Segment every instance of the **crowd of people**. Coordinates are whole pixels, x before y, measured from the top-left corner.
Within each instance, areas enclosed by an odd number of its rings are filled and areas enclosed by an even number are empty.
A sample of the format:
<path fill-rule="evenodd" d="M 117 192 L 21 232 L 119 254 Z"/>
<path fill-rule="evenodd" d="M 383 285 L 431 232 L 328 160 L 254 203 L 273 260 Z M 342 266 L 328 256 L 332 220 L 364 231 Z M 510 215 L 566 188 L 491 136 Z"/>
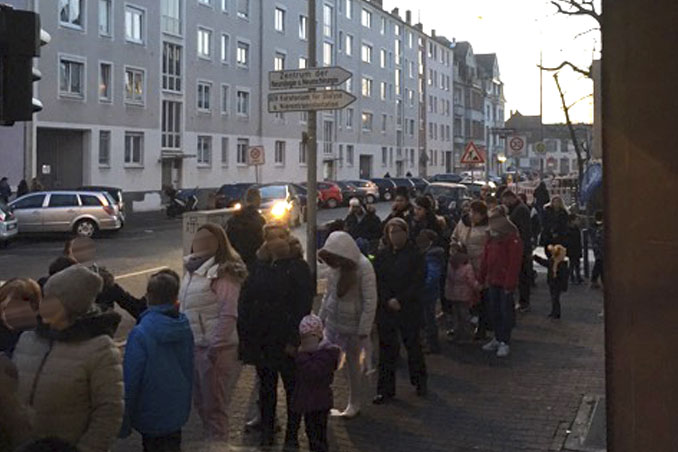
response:
<path fill-rule="evenodd" d="M 144 451 L 181 451 L 182 429 L 194 407 L 212 449 L 225 451 L 230 435 L 230 403 L 244 364 L 256 368 L 257 403 L 255 413 L 247 422 L 248 429 L 260 431 L 262 447 L 274 445 L 278 421 L 276 414 L 278 380 L 282 380 L 286 399 L 285 450 L 297 450 L 302 419 L 312 451 L 328 451 L 327 426 L 329 416 L 350 419 L 360 415 L 370 373 L 378 373 L 374 405 L 382 405 L 396 397 L 396 377 L 401 345 L 406 349 L 409 380 L 419 398 L 428 395 L 426 353 L 440 353 L 442 337 L 453 343 L 480 341 L 482 349 L 503 358 L 509 355 L 516 310 L 529 311 L 535 260 L 546 267 L 554 319 L 561 319 L 561 296 L 571 282 L 580 284 L 581 230 L 558 197 L 531 206 L 505 186 L 494 195 L 482 190 L 481 198 L 463 204 L 458 223 L 439 215 L 434 198 L 418 197 L 412 202 L 406 192 L 398 191 L 391 213 L 382 221 L 371 207 L 351 199 L 348 218 L 336 224 L 316 257 L 326 266 L 327 287 L 314 310 L 316 287 L 300 243 L 283 223 L 267 223 L 259 213 L 261 197 L 257 189 L 247 191 L 244 207 L 224 225 L 206 224 L 197 230 L 181 276 L 168 268 L 150 276 L 144 296 L 138 299 L 119 286 L 110 272 L 97 264 L 95 242 L 84 237 L 70 240 L 39 282 L 17 277 L 0 286 L 0 449 L 106 451 L 134 430 L 141 434 Z M 335 409 L 331 385 L 339 365 L 347 367 L 348 405 Z M 594 243 L 596 259 L 594 277 L 602 278 L 602 225 L 598 221 Z M 546 258 L 533 253 L 536 245 L 544 246 Z"/>
<path fill-rule="evenodd" d="M 43 191 L 44 187 L 36 177 L 31 180 L 30 188 L 26 180 L 22 179 L 17 185 L 16 192 L 13 193 L 9 181 L 8 177 L 2 177 L 0 180 L 0 202 L 4 204 L 8 204 L 13 194 L 18 198 L 30 192 L 36 192 Z"/>

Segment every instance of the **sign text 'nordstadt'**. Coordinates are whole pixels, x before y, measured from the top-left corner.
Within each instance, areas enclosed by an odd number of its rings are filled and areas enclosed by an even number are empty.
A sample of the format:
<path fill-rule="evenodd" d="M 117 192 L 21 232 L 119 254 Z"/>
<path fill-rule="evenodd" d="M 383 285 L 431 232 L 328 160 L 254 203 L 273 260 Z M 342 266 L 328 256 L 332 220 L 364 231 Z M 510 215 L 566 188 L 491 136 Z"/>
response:
<path fill-rule="evenodd" d="M 355 96 L 343 90 L 321 90 L 319 91 L 305 92 L 271 93 L 268 96 L 268 109 L 269 113 L 275 113 L 301 111 L 334 110 L 345 108 L 356 100 Z"/>

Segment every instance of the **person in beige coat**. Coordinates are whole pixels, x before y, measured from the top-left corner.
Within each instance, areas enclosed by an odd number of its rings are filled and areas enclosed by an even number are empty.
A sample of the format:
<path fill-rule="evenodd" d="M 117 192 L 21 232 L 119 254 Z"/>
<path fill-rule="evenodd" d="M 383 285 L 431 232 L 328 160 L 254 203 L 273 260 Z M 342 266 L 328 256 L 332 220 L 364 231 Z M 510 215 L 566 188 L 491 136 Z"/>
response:
<path fill-rule="evenodd" d="M 27 407 L 32 418 L 32 439 L 55 437 L 74 445 L 82 452 L 104 452 L 111 448 L 121 427 L 123 412 L 123 386 L 121 356 L 112 339 L 121 317 L 115 312 L 101 313 L 93 304 L 102 287 L 101 277 L 79 264 L 56 274 L 49 279 L 44 289 L 44 297 L 39 310 L 42 320 L 37 329 L 22 335 L 13 356 L 19 375 L 18 399 Z"/>

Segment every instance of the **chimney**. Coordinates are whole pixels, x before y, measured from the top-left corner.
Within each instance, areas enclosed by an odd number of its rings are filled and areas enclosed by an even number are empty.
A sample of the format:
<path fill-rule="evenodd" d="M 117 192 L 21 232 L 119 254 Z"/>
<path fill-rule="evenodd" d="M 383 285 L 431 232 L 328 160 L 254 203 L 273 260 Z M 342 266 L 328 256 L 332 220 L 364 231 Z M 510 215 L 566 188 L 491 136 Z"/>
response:
<path fill-rule="evenodd" d="M 397 7 L 393 9 L 391 14 L 396 17 L 399 17 L 399 8 Z"/>
<path fill-rule="evenodd" d="M 434 39 L 436 36 L 436 31 L 437 30 L 433 29 L 431 31 L 431 35 Z"/>
<path fill-rule="evenodd" d="M 410 10 L 406 10 L 406 22 L 409 26 L 411 24 L 411 20 L 412 16 L 411 17 L 411 12 Z"/>
<path fill-rule="evenodd" d="M 414 25 L 414 29 L 415 28 L 420 31 L 423 31 L 423 25 L 422 23 L 418 23 Z"/>

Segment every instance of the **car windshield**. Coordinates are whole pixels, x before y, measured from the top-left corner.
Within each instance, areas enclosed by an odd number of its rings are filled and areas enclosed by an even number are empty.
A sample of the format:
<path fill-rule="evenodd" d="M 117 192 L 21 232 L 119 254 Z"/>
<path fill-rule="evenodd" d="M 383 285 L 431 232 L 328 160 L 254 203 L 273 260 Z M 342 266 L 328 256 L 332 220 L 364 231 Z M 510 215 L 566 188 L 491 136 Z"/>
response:
<path fill-rule="evenodd" d="M 223 195 L 233 196 L 234 197 L 238 197 L 245 189 L 245 187 L 243 187 L 235 185 L 225 185 L 220 188 L 219 193 Z"/>
<path fill-rule="evenodd" d="M 356 187 L 363 188 L 367 188 L 370 186 L 368 182 L 360 181 L 350 181 L 350 184 Z"/>
<path fill-rule="evenodd" d="M 459 188 L 453 187 L 449 187 L 433 185 L 430 185 L 428 192 L 430 194 L 436 198 L 441 197 L 450 197 L 454 196 L 455 191 L 459 190 Z"/>
<path fill-rule="evenodd" d="M 260 191 L 262 200 L 285 199 L 287 198 L 287 192 L 285 186 L 275 185 L 277 186 L 265 186 L 260 188 Z"/>

